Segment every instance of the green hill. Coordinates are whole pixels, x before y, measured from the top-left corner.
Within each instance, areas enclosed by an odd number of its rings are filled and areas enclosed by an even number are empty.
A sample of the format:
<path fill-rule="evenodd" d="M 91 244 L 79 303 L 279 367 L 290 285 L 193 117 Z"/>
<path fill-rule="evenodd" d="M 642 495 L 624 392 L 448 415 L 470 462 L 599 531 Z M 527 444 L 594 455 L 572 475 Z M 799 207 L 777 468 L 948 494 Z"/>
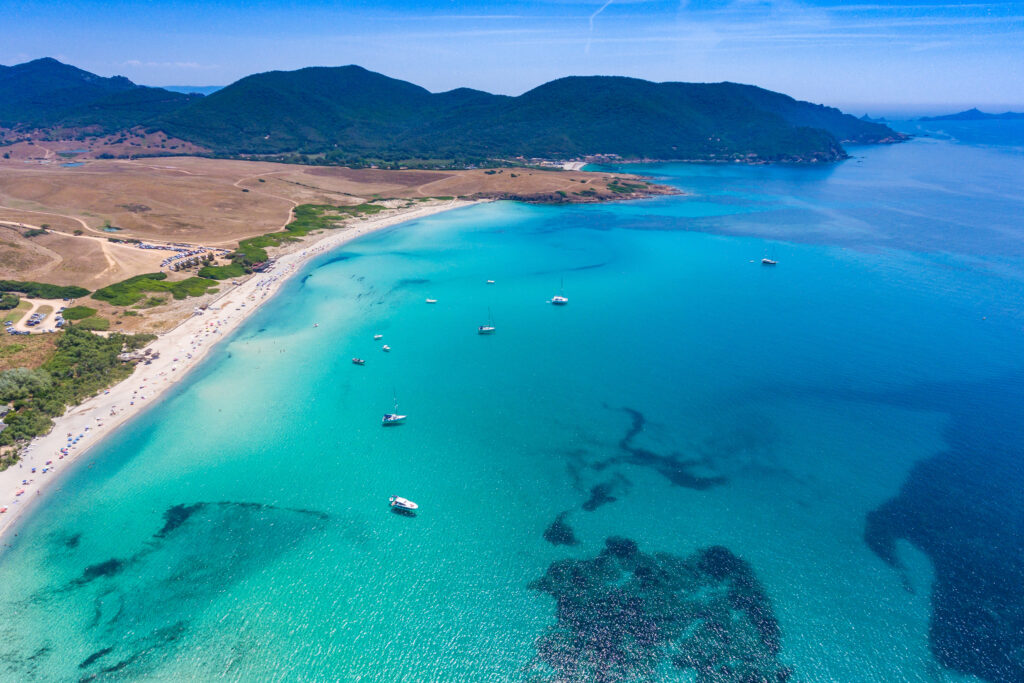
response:
<path fill-rule="evenodd" d="M 226 155 L 313 155 L 320 162 L 353 164 L 383 161 L 451 159 L 460 162 L 517 157 L 561 158 L 613 153 L 625 158 L 710 160 L 831 161 L 845 157 L 842 143 L 896 142 L 904 138 L 883 124 L 860 120 L 829 107 L 801 101 L 756 87 L 731 83 L 657 83 L 625 77 L 569 77 L 552 81 L 514 98 L 464 88 L 438 93 L 355 66 L 306 68 L 289 72 L 275 71 L 248 76 L 205 97 L 139 86 L 122 77 L 103 78 L 49 58 L 0 69 L 0 127 L 97 127 L 107 131 L 142 125 Z"/>
<path fill-rule="evenodd" d="M 840 142 L 866 143 L 900 140 L 901 136 L 882 124 L 862 121 L 832 108 L 800 101 L 756 87 L 734 84 L 655 83 L 623 77 L 570 77 L 553 81 L 514 98 L 465 89 L 433 94 L 420 87 L 352 66 L 259 74 L 248 77 L 154 122 L 169 134 L 229 154 L 326 153 L 328 159 L 350 163 L 365 158 L 392 160 L 417 158 L 566 157 L 603 153 L 632 158 L 681 159 L 754 158 L 768 160 L 833 160 L 846 156 Z"/>
<path fill-rule="evenodd" d="M 114 131 L 143 124 L 153 118 L 184 106 L 198 97 L 137 85 L 122 76 L 104 78 L 50 58 L 45 58 L 9 67 L 0 65 L 0 126 L 11 128 L 51 128 L 92 126 L 104 131 Z"/>

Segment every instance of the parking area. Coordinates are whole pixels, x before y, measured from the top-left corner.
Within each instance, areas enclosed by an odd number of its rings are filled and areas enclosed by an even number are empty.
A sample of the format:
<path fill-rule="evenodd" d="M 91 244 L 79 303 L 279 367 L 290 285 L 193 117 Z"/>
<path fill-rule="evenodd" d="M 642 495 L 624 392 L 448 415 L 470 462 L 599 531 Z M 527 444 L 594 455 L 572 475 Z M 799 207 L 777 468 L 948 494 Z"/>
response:
<path fill-rule="evenodd" d="M 25 311 L 17 321 L 7 320 L 3 323 L 5 332 L 14 335 L 26 335 L 36 333 L 50 333 L 58 331 L 65 325 L 61 314 L 66 308 L 65 304 L 70 302 L 59 302 L 51 300 L 33 299 L 21 299 L 32 307 Z"/>

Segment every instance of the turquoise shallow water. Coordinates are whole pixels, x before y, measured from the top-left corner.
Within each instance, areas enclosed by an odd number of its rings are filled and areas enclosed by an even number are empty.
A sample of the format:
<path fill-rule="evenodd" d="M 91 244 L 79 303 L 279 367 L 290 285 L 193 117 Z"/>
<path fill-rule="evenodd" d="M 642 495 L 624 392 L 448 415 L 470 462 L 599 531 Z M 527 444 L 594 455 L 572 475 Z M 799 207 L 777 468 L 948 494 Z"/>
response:
<path fill-rule="evenodd" d="M 1022 160 L 994 150 L 922 139 L 908 145 L 858 150 L 858 159 L 830 168 L 663 166 L 636 169 L 681 186 L 687 196 L 602 206 L 544 207 L 497 203 L 451 212 L 369 236 L 317 260 L 259 312 L 176 391 L 95 451 L 41 512 L 29 519 L 0 561 L 0 605 L 6 618 L 0 673 L 7 680 L 143 679 L 312 680 L 739 680 L 860 681 L 1013 680 L 1019 605 L 999 589 L 1019 568 L 1020 489 L 990 481 L 1018 482 L 1013 434 L 1023 367 L 1019 199 L 1011 190 Z M 971 555 L 957 504 L 983 500 L 994 516 L 980 520 L 998 557 Z M 984 635 L 964 627 L 947 638 L 943 626 L 966 614 L 958 595 L 970 595 L 1000 621 Z M 1000 458 L 976 473 L 958 453 L 964 424 L 993 444 L 969 463 Z M 393 493 L 420 503 L 416 518 L 397 516 L 386 507 Z M 384 430 L 378 423 L 395 396 L 409 424 Z M 475 334 L 490 312 L 498 329 L 490 338 Z M 993 655 L 980 664 L 959 656 L 971 647 Z M 545 304 L 564 282 L 568 307 Z M 780 262 L 774 269 L 758 264 L 764 254 Z M 951 508 L 927 512 L 939 497 Z M 941 520 L 941 534 L 919 520 Z"/>

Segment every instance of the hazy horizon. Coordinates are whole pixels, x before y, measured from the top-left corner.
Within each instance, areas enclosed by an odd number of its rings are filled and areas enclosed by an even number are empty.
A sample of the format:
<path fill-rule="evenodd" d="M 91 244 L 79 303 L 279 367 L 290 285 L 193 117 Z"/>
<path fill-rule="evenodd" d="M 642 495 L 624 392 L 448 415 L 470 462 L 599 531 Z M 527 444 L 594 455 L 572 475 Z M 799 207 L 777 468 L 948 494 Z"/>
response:
<path fill-rule="evenodd" d="M 262 0 L 244 7 L 223 0 L 203 4 L 200 21 L 195 7 L 178 0 L 156 0 L 143 6 L 123 1 L 46 2 L 27 0 L 0 13 L 5 25 L 17 28 L 0 47 L 0 63 L 13 64 L 49 55 L 103 76 L 123 75 L 140 84 L 230 83 L 254 72 L 352 63 L 438 91 L 464 86 L 512 96 L 566 75 L 624 75 L 656 81 L 736 82 L 753 84 L 799 98 L 876 116 L 896 109 L 918 113 L 947 113 L 975 106 L 988 110 L 1024 106 L 1024 2 L 953 3 L 932 1 L 889 4 L 739 0 L 646 1 L 638 0 L 547 0 L 540 2 L 499 3 L 470 0 L 461 3 L 396 1 L 383 8 L 362 0 L 337 7 L 323 0 Z"/>

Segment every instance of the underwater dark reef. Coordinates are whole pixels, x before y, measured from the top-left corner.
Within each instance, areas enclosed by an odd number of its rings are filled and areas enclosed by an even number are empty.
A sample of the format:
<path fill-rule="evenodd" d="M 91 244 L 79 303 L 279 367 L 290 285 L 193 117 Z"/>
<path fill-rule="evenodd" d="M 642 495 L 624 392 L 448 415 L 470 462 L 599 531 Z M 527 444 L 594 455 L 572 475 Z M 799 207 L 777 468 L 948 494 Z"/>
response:
<path fill-rule="evenodd" d="M 610 536 L 597 556 L 589 559 L 565 559 L 552 564 L 543 577 L 531 583 L 531 588 L 553 597 L 556 605 L 556 622 L 536 641 L 537 659 L 533 667 L 535 675 L 561 682 L 651 681 L 667 669 L 696 677 L 697 683 L 784 683 L 793 673 L 779 659 L 781 633 L 769 600 L 749 565 L 723 546 L 707 547 L 685 558 L 666 553 L 643 553 L 633 540 Z"/>

